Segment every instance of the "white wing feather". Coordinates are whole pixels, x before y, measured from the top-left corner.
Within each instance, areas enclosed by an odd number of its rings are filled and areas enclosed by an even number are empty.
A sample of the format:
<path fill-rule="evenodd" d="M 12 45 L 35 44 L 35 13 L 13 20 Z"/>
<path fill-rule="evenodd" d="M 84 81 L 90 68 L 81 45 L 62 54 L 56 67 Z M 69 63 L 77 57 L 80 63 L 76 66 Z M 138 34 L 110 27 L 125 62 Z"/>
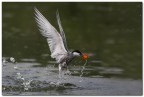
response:
<path fill-rule="evenodd" d="M 51 53 L 51 57 L 56 59 L 56 60 L 59 64 L 60 60 L 60 59 L 64 58 L 66 56 L 67 52 L 64 46 L 64 44 L 61 36 L 58 32 L 49 22 L 36 8 L 34 9 L 36 13 L 35 14 L 36 17 L 35 18 L 37 23 L 39 27 L 39 29 L 42 35 L 47 38 L 47 40 Z"/>
<path fill-rule="evenodd" d="M 62 27 L 59 14 L 58 9 L 56 13 L 57 21 L 60 31 L 60 34 L 63 40 L 64 45 L 67 51 L 69 51 L 68 48 L 65 35 L 64 31 Z"/>

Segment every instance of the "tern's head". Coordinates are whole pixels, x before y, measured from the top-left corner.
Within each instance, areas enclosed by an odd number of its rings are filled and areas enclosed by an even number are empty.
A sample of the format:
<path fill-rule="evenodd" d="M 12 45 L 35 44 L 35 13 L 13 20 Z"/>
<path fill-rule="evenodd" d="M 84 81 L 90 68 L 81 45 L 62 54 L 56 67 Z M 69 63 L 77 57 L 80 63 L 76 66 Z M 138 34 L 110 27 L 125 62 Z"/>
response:
<path fill-rule="evenodd" d="M 74 56 L 82 56 L 82 54 L 79 50 L 75 50 L 72 52 Z"/>
<path fill-rule="evenodd" d="M 79 50 L 75 50 L 72 52 L 74 56 L 83 56 L 81 57 L 85 60 L 87 60 L 88 56 L 88 55 L 84 53 L 84 54 L 79 51 Z"/>

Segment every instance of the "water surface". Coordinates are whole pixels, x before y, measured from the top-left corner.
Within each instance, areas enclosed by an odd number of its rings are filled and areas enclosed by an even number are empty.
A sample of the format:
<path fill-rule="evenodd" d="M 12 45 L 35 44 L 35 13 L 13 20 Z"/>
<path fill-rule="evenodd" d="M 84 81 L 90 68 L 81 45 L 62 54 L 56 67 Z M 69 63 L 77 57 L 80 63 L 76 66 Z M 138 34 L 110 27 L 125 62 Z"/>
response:
<path fill-rule="evenodd" d="M 51 3 L 47 2 L 39 3 L 41 2 L 33 3 L 20 3 L 12 2 L 14 3 L 2 2 L 2 55 L 3 59 L 2 68 L 2 81 L 3 95 L 141 95 L 142 93 L 142 2 L 126 3 L 112 3 L 114 2 L 107 3 L 103 2 L 103 3 L 98 2 L 92 3 L 59 2 Z M 56 11 L 58 8 L 60 15 L 62 24 L 66 35 L 68 46 L 71 50 L 78 49 L 83 52 L 89 55 L 88 63 L 85 67 L 83 72 L 82 81 L 80 77 L 84 62 L 79 58 L 76 59 L 71 63 L 69 68 L 72 74 L 73 75 L 68 76 L 68 74 L 65 79 L 60 80 L 58 77 L 58 67 L 54 60 L 50 58 L 50 54 L 48 46 L 46 40 L 41 35 L 35 22 L 34 17 L 34 7 L 37 7 L 42 14 L 46 17 L 55 28 L 59 31 L 58 26 L 56 20 Z M 17 63 L 10 62 L 10 57 L 14 57 Z"/>

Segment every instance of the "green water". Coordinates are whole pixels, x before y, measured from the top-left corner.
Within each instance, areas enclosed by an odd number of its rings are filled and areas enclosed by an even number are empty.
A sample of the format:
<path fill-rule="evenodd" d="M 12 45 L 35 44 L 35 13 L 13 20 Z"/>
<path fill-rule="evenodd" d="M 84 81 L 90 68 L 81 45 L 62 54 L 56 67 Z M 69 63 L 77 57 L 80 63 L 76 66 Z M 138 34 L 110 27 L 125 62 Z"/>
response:
<path fill-rule="evenodd" d="M 46 67 L 53 65 L 54 59 L 51 59 L 50 54 L 49 48 L 46 40 L 40 33 L 34 19 L 34 7 L 36 7 L 49 21 L 59 32 L 59 30 L 56 19 L 56 11 L 58 8 L 63 28 L 67 39 L 68 47 L 72 50 L 77 49 L 89 55 L 88 63 L 85 68 L 83 76 L 86 81 L 83 90 L 75 88 L 73 92 L 72 92 L 66 88 L 67 93 L 62 93 L 59 91 L 49 91 L 48 87 L 48 92 L 52 93 L 52 95 L 81 95 L 82 93 L 94 95 L 113 95 L 140 95 L 142 91 L 141 85 L 142 85 L 141 79 L 142 79 L 142 2 L 123 2 L 125 3 L 119 2 L 116 3 L 112 2 L 74 2 L 27 2 L 29 3 L 23 2 L 19 3 L 15 2 L 3 2 L 2 5 L 2 57 L 9 60 L 9 57 L 14 57 L 18 63 L 17 64 L 21 70 L 18 71 L 12 68 L 14 67 L 12 63 L 4 64 L 3 62 L 3 88 L 7 91 L 4 95 L 50 95 L 38 91 L 33 94 L 30 90 L 28 94 L 24 94 L 27 92 L 20 92 L 17 94 L 18 87 L 15 87 L 16 82 L 15 77 L 16 72 L 25 74 L 28 79 L 32 79 L 38 81 L 47 80 L 49 76 L 44 72 Z M 82 84 L 76 85 L 78 81 L 81 69 L 78 67 L 83 66 L 84 62 L 81 61 L 81 58 L 77 58 L 71 63 L 70 68 L 73 73 L 71 77 L 75 77 L 71 83 L 78 86 Z M 42 92 L 45 87 L 44 81 L 42 81 L 43 85 L 35 89 L 41 89 Z M 122 86 L 129 85 L 126 83 L 131 83 L 126 90 Z M 112 80 L 109 78 L 119 78 L 123 80 Z M 53 71 L 54 75 L 58 74 L 58 68 L 56 65 L 56 74 Z M 111 82 L 117 83 L 111 87 Z M 131 91 L 131 87 L 132 85 L 135 89 Z M 88 89 L 96 90 L 94 92 L 88 90 Z M 97 85 L 92 89 L 93 84 Z M 53 79 L 53 75 L 50 76 L 52 80 Z M 40 64 L 37 66 L 33 65 L 35 64 Z M 98 83 L 94 82 L 98 79 Z M 44 71 L 39 73 L 39 70 Z M 126 79 L 132 79 L 133 81 Z M 91 82 L 90 86 L 85 86 L 90 84 Z M 27 75 L 31 74 L 31 76 Z M 47 78 L 40 78 L 45 77 Z"/>
<path fill-rule="evenodd" d="M 59 30 L 56 20 L 56 11 L 58 8 L 62 23 L 66 36 L 69 48 L 74 49 L 78 49 L 83 52 L 90 53 L 96 55 L 89 58 L 89 60 L 99 60 L 105 63 L 99 65 L 106 66 L 120 67 L 125 70 L 125 74 L 122 76 L 126 76 L 134 78 L 142 78 L 142 2 L 128 3 L 111 3 L 113 2 L 105 3 L 96 2 L 88 3 L 62 2 L 58 3 L 48 2 L 39 3 L 41 2 L 33 3 L 18 3 L 12 2 L 14 3 L 3 2 L 2 5 L 2 57 L 12 56 L 16 58 L 17 60 L 23 58 L 36 58 L 40 62 L 46 63 L 47 58 L 42 58 L 41 54 L 50 54 L 47 44 L 46 40 L 41 36 L 36 25 L 34 18 L 34 12 L 33 7 L 37 7 L 40 11 L 51 23 L 55 27 Z M 92 64 L 96 66 L 98 64 Z"/>

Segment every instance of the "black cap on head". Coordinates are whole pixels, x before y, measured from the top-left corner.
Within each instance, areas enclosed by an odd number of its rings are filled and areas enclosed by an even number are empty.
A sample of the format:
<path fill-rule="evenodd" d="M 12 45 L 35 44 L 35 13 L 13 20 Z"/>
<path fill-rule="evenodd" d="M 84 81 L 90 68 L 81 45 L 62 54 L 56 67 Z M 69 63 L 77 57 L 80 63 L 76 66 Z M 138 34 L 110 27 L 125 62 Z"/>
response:
<path fill-rule="evenodd" d="M 79 53 L 82 57 L 82 53 L 78 50 L 74 50 L 73 52 L 72 50 L 72 53 L 75 52 Z"/>

